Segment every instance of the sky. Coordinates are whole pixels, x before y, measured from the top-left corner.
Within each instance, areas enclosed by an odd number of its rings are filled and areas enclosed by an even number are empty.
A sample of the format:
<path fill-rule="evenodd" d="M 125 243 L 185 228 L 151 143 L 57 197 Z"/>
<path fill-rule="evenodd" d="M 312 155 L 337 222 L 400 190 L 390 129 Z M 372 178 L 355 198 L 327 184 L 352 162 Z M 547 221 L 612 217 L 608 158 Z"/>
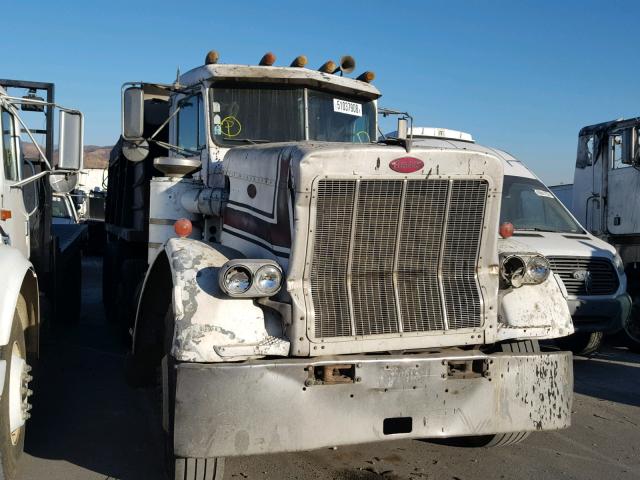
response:
<path fill-rule="evenodd" d="M 113 145 L 120 133 L 120 86 L 127 81 L 173 82 L 178 68 L 183 72 L 202 64 L 207 51 L 216 48 L 223 63 L 256 64 L 267 50 L 276 53 L 278 65 L 288 65 L 295 56 L 305 53 L 312 68 L 348 53 L 356 58 L 358 72 L 373 70 L 376 74 L 375 84 L 383 93 L 379 105 L 410 112 L 417 126 L 445 127 L 470 132 L 477 142 L 506 150 L 524 162 L 548 184 L 572 183 L 578 130 L 583 126 L 623 117 L 640 116 L 640 64 L 637 53 L 637 24 L 640 18 L 640 2 L 628 1 L 414 1 L 275 1 L 264 2 L 222 1 L 49 1 L 34 0 L 29 2 L 13 1 L 3 5 L 2 34 L 4 42 L 0 64 L 0 78 L 55 82 L 57 102 L 85 113 L 85 144 Z"/>

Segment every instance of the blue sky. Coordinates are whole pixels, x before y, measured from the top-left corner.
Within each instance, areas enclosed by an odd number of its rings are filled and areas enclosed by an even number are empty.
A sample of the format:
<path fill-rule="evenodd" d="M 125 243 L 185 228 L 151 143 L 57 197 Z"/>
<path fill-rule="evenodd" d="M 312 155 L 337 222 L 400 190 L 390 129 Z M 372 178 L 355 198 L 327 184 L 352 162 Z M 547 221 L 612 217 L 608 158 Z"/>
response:
<path fill-rule="evenodd" d="M 256 63 L 265 51 L 273 51 L 283 66 L 297 55 L 306 53 L 313 68 L 327 60 L 348 53 L 357 58 L 357 71 L 374 70 L 383 96 L 380 105 L 411 111 L 418 125 L 454 128 L 472 133 L 479 143 L 500 147 L 522 159 L 548 183 L 572 182 L 577 132 L 584 125 L 623 117 L 640 116 L 640 67 L 637 50 L 637 25 L 640 18 L 640 2 L 464 1 L 428 2 L 328 1 L 316 2 L 294 1 L 250 2 L 234 1 L 119 1 L 83 2 L 38 0 L 25 3 L 15 1 L 3 6 L 3 44 L 0 77 L 56 82 L 58 102 L 81 109 L 86 114 L 86 144 L 113 145 L 119 134 L 119 93 L 122 82 L 136 80 L 171 82 L 178 66 L 183 72 L 202 63 L 208 49 L 218 49 L 223 63 Z"/>

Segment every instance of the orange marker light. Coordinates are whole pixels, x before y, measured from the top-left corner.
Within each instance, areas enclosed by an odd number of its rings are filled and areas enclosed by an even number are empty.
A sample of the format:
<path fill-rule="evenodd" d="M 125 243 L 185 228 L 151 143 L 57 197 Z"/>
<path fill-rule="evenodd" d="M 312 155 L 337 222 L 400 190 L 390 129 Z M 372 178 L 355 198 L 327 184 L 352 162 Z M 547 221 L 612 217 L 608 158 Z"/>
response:
<path fill-rule="evenodd" d="M 177 235 L 182 238 L 187 237 L 192 234 L 193 228 L 192 224 L 190 220 L 185 218 L 181 218 L 176 221 L 174 225 L 174 229 Z"/>
<path fill-rule="evenodd" d="M 499 230 L 500 235 L 504 238 L 509 238 L 513 236 L 514 232 L 514 225 L 510 222 L 505 222 L 500 225 Z"/>
<path fill-rule="evenodd" d="M 212 50 L 207 53 L 207 54 L 205 58 L 205 65 L 215 64 L 218 63 L 219 57 L 218 51 Z"/>
<path fill-rule="evenodd" d="M 327 73 L 334 73 L 337 69 L 337 65 L 331 60 L 330 60 L 326 62 L 318 69 L 320 72 Z"/>
<path fill-rule="evenodd" d="M 0 220 L 4 221 L 12 218 L 12 213 L 10 210 L 6 210 L 2 209 L 4 210 L 0 210 Z"/>
<path fill-rule="evenodd" d="M 371 71 L 366 71 L 357 77 L 357 80 L 363 81 L 369 83 L 371 83 L 375 78 L 375 73 Z"/>
<path fill-rule="evenodd" d="M 271 66 L 275 63 L 276 59 L 276 56 L 271 52 L 267 52 L 261 59 L 259 63 L 260 66 Z"/>
<path fill-rule="evenodd" d="M 300 55 L 294 59 L 290 66 L 295 67 L 302 68 L 306 66 L 308 62 L 307 57 L 303 55 Z"/>

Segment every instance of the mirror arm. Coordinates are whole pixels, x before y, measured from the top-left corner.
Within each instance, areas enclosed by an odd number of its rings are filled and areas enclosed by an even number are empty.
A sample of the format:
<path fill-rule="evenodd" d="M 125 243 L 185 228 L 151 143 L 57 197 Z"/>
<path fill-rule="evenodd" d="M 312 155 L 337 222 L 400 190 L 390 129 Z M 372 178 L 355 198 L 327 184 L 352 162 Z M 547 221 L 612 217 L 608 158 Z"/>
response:
<path fill-rule="evenodd" d="M 167 149 L 176 151 L 183 154 L 189 154 L 193 156 L 196 156 L 200 154 L 200 152 L 187 149 L 165 142 L 153 139 L 148 139 L 151 141 L 162 147 Z"/>
<path fill-rule="evenodd" d="M 50 174 L 51 172 L 50 170 L 46 170 L 37 174 L 10 185 L 11 190 L 12 189 L 20 189 L 24 186 L 29 184 L 40 178 Z"/>
<path fill-rule="evenodd" d="M 20 116 L 16 115 L 15 118 L 17 118 L 19 122 L 24 129 L 38 151 L 42 160 L 43 160 L 49 171 L 52 169 L 51 165 L 37 142 L 28 127 L 20 117 Z"/>
<path fill-rule="evenodd" d="M 155 138 L 160 132 L 181 109 L 181 106 L 177 106 L 179 107 L 165 120 L 151 136 L 148 140 L 154 140 Z"/>

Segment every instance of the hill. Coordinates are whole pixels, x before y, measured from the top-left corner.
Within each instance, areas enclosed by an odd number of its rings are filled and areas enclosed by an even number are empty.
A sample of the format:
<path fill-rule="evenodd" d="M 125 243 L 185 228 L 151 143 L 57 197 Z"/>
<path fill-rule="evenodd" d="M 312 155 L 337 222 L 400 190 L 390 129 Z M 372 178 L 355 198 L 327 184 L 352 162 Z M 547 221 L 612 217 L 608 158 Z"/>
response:
<path fill-rule="evenodd" d="M 102 169 L 107 167 L 110 153 L 112 146 L 106 146 L 84 145 L 84 168 L 91 169 Z M 38 158 L 38 153 L 36 147 L 30 143 L 23 142 L 22 145 L 23 151 L 26 158 Z M 57 161 L 57 149 L 54 153 L 54 161 Z"/>

